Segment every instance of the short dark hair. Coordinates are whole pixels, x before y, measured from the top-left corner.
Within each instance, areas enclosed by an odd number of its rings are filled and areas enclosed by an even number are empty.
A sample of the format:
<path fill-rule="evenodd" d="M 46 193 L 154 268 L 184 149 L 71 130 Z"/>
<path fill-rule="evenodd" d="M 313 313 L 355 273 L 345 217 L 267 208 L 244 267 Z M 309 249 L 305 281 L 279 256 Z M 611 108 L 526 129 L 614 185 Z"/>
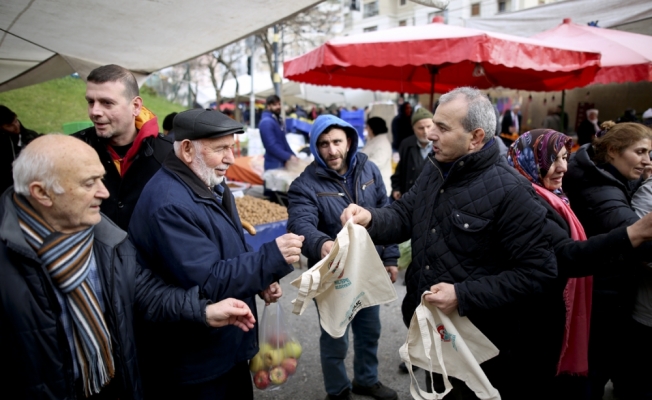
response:
<path fill-rule="evenodd" d="M 114 64 L 110 64 L 96 68 L 88 76 L 87 81 L 94 83 L 121 82 L 125 87 L 125 96 L 130 100 L 139 95 L 139 89 L 137 81 L 133 74 L 128 69 Z"/>
<path fill-rule="evenodd" d="M 279 96 L 275 95 L 271 95 L 266 98 L 266 105 L 272 105 L 270 104 L 280 103 L 280 99 Z"/>
<path fill-rule="evenodd" d="M 174 117 L 179 113 L 175 112 L 174 112 L 169 114 L 164 118 L 162 126 L 164 131 L 171 131 L 173 127 L 173 123 Z"/>
<path fill-rule="evenodd" d="M 3 105 L 0 105 L 0 125 L 4 125 L 13 123 L 15 118 L 16 118 L 16 114 L 7 107 Z"/>

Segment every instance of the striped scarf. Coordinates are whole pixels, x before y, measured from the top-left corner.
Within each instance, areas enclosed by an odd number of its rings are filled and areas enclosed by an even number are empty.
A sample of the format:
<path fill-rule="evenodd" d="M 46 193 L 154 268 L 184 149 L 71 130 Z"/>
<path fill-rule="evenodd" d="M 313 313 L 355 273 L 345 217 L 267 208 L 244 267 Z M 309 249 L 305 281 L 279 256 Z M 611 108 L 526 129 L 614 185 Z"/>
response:
<path fill-rule="evenodd" d="M 97 298 L 87 279 L 89 271 L 94 237 L 92 227 L 80 232 L 65 234 L 53 230 L 22 196 L 14 194 L 13 198 L 17 211 L 19 224 L 27 242 L 36 252 L 55 285 L 64 294 L 73 323 L 73 333 L 76 356 L 82 375 L 84 391 L 87 397 L 97 393 L 113 378 L 115 371 L 110 336 Z"/>

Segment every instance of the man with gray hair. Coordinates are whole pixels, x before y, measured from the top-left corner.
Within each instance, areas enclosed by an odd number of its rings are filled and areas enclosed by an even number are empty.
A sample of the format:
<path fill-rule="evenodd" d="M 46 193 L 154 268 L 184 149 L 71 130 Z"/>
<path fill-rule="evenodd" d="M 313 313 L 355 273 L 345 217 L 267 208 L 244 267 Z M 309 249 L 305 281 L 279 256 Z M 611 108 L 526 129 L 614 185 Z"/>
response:
<path fill-rule="evenodd" d="M 170 285 L 186 288 L 199 285 L 212 300 L 232 297 L 242 300 L 256 313 L 255 295 L 259 294 L 266 302 L 275 302 L 281 295 L 281 288 L 277 281 L 293 270 L 292 263 L 299 261 L 303 237 L 292 234 L 285 234 L 265 244 L 256 252 L 246 243 L 233 196 L 223 179 L 233 160 L 234 135 L 244 133 L 242 125 L 218 111 L 195 109 L 178 113 L 172 122 L 175 135 L 174 152 L 169 154 L 162 167 L 146 185 L 135 208 L 129 228 L 129 234 L 137 248 L 141 263 L 155 271 Z M 258 351 L 257 329 L 244 333 L 230 327 L 209 331 L 200 330 L 188 325 L 161 329 L 148 324 L 137 335 L 143 368 L 145 395 L 150 398 L 217 399 L 253 399 L 253 391 L 248 362 Z"/>
<path fill-rule="evenodd" d="M 254 328 L 254 318 L 248 306 L 240 300 L 226 299 L 214 304 L 201 297 L 198 287 L 183 289 L 170 287 L 148 270 L 142 269 L 136 262 L 135 251 L 126 234 L 100 212 L 100 205 L 109 195 L 103 181 L 105 169 L 93 148 L 74 138 L 62 135 L 46 135 L 36 139 L 26 146 L 14 163 L 14 189 L 10 188 L 0 198 L 0 352 L 9 365 L 0 376 L 0 385 L 9 397 L 24 399 L 143 399 L 134 335 L 134 324 L 137 317 L 168 323 L 183 321 L 201 331 L 212 332 L 207 326 L 223 327 L 230 323 L 245 331 Z"/>
<path fill-rule="evenodd" d="M 366 227 L 375 244 L 384 244 L 412 240 L 412 262 L 406 272 L 407 293 L 402 305 L 403 320 L 408 326 L 424 291 L 432 291 L 425 299 L 446 313 L 456 312 L 469 318 L 501 351 L 498 356 L 481 365 L 494 387 L 500 391 L 503 400 L 533 398 L 533 393 L 540 389 L 537 359 L 529 354 L 534 343 L 529 343 L 520 320 L 528 313 L 528 303 L 535 300 L 557 276 L 557 266 L 554 252 L 543 233 L 546 211 L 536 200 L 531 186 L 500 156 L 495 137 L 496 119 L 493 106 L 483 93 L 474 88 L 462 87 L 442 96 L 433 118 L 434 128 L 427 135 L 434 145 L 421 174 L 411 189 L 388 207 L 365 209 L 353 204 L 343 211 L 341 218 L 343 223 L 352 217 L 355 222 Z M 453 380 L 454 398 L 475 399 L 475 395 L 461 381 Z M 433 385 L 440 393 L 443 389 L 442 379 L 438 376 Z"/>

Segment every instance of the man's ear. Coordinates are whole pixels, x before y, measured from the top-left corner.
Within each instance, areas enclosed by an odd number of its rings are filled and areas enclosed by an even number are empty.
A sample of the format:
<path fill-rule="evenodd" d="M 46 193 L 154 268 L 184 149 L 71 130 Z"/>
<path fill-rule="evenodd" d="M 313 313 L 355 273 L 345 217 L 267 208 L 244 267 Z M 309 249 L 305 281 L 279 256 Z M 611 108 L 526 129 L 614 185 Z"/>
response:
<path fill-rule="evenodd" d="M 481 128 L 477 128 L 471 132 L 472 138 L 469 144 L 469 150 L 472 151 L 476 151 L 481 149 L 484 145 L 485 131 Z"/>
<path fill-rule="evenodd" d="M 143 104 L 142 98 L 140 96 L 136 96 L 132 101 L 133 110 L 134 114 L 133 113 L 134 117 L 135 117 L 139 115 L 142 108 Z"/>
<path fill-rule="evenodd" d="M 190 164 L 195 156 L 195 149 L 193 145 L 190 140 L 186 139 L 180 143 L 180 151 L 179 158 L 186 164 Z"/>
<path fill-rule="evenodd" d="M 37 181 L 30 183 L 29 188 L 30 197 L 35 201 L 41 205 L 45 207 L 51 207 L 53 203 L 49 193 L 47 191 L 42 183 L 42 182 Z"/>

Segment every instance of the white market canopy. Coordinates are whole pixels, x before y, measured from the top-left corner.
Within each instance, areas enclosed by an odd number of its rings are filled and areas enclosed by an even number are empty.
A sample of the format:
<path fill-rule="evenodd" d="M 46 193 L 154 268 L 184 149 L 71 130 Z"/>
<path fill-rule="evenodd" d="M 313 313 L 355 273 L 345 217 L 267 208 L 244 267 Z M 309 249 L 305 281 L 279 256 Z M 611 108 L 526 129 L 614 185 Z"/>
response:
<path fill-rule="evenodd" d="M 648 0 L 565 0 L 513 12 L 505 13 L 485 18 L 477 18 L 473 17 L 465 20 L 465 27 L 529 37 L 546 30 L 551 29 L 561 24 L 564 18 L 571 18 L 576 24 L 584 24 L 597 21 L 600 28 L 616 28 L 636 33 L 652 35 L 652 1 Z"/>
<path fill-rule="evenodd" d="M 77 72 L 84 78 L 96 67 L 108 64 L 118 64 L 133 71 L 140 81 L 150 73 L 193 58 L 236 41 L 314 5 L 323 0 L 242 0 L 235 2 L 228 0 L 195 0 L 191 2 L 178 0 L 147 1 L 143 0 L 1 0 L 0 5 L 0 92 L 35 84 Z"/>

